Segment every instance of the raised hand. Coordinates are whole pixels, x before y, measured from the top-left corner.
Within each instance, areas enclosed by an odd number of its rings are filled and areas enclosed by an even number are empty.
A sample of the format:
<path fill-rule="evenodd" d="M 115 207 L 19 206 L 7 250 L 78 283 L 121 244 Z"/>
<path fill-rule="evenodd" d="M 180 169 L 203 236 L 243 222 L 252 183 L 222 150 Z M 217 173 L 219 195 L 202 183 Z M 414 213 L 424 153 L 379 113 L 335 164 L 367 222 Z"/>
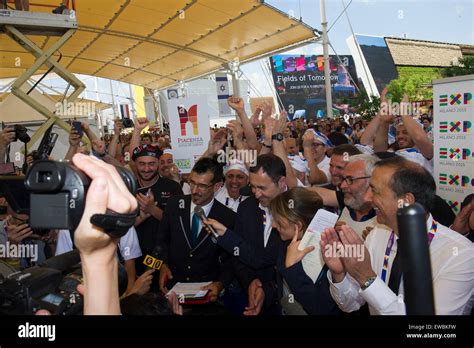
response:
<path fill-rule="evenodd" d="M 238 113 L 244 111 L 244 102 L 242 98 L 230 96 L 227 101 L 229 106 L 230 107 Z"/>
<path fill-rule="evenodd" d="M 147 118 L 143 117 L 141 118 L 137 118 L 136 121 L 135 125 L 135 129 L 141 132 L 141 131 L 149 125 L 149 122 Z"/>
<path fill-rule="evenodd" d="M 151 214 L 152 210 L 156 206 L 157 202 L 155 202 L 154 196 L 150 188 L 147 192 L 147 195 L 141 194 L 143 193 L 138 193 L 136 196 L 138 202 L 141 210 L 145 213 Z"/>
<path fill-rule="evenodd" d="M 300 246 L 301 241 L 298 241 L 298 231 L 296 226 L 295 234 L 290 244 L 288 245 L 285 263 L 286 268 L 288 268 L 301 261 L 308 253 L 312 252 L 315 248 L 314 246 L 309 246 L 307 247 L 303 250 L 302 251 L 298 249 L 299 244 Z"/>
<path fill-rule="evenodd" d="M 342 249 L 343 245 L 339 240 L 337 233 L 334 228 L 326 228 L 321 235 L 320 246 L 323 259 L 328 267 L 332 274 L 333 278 L 340 278 L 336 282 L 340 281 L 344 278 L 346 270 L 342 261 L 338 255 L 338 251 Z"/>
<path fill-rule="evenodd" d="M 78 134 L 75 128 L 71 127 L 71 129 L 69 135 L 69 143 L 71 147 L 77 147 L 80 145 L 81 137 L 82 139 L 81 135 Z"/>
<path fill-rule="evenodd" d="M 0 147 L 7 147 L 15 138 L 15 132 L 13 128 L 11 127 L 6 127 L 4 130 L 0 131 Z"/>

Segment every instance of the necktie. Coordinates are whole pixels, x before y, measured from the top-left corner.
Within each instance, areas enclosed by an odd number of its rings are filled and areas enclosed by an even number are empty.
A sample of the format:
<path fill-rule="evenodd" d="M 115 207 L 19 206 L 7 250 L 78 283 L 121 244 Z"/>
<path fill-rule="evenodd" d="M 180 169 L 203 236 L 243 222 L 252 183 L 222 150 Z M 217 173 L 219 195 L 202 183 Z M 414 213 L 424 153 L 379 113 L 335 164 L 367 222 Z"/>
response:
<path fill-rule="evenodd" d="M 400 250 L 399 246 L 398 246 L 396 255 L 392 265 L 389 281 L 388 285 L 391 290 L 396 294 L 398 295 L 401 280 L 402 272 L 401 260 L 400 253 L 401 255 Z"/>
<path fill-rule="evenodd" d="M 198 238 L 200 221 L 200 220 L 198 216 L 199 215 L 193 214 L 192 221 L 192 226 L 191 230 L 192 242 L 193 246 L 195 246 Z"/>

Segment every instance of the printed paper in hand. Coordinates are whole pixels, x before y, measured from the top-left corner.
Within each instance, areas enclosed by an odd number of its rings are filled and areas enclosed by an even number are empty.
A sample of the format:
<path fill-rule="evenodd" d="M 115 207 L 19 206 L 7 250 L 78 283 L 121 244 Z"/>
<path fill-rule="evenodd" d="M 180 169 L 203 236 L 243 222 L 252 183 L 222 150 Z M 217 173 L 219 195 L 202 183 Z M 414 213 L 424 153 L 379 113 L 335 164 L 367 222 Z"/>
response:
<path fill-rule="evenodd" d="M 200 288 L 211 284 L 213 282 L 205 282 L 187 283 L 183 283 L 177 282 L 173 287 L 168 293 L 175 292 L 178 297 L 182 296 L 186 299 L 195 299 L 205 297 L 208 291 L 209 290 L 202 290 Z"/>
<path fill-rule="evenodd" d="M 334 227 L 334 226 L 338 219 L 338 215 L 323 209 L 319 209 L 303 236 L 303 237 L 298 247 L 299 250 L 303 250 L 309 246 L 314 246 L 315 248 L 312 252 L 308 253 L 302 260 L 302 265 L 306 274 L 315 282 L 324 265 L 319 242 L 320 242 L 321 234 L 326 228 Z"/>

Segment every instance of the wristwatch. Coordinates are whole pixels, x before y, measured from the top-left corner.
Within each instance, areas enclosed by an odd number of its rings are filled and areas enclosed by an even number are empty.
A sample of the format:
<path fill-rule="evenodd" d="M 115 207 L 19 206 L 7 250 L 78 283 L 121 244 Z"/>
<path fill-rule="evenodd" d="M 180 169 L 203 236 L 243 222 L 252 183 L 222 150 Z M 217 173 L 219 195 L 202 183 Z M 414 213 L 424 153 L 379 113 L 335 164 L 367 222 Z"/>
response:
<path fill-rule="evenodd" d="M 277 133 L 273 135 L 272 136 L 272 140 L 282 141 L 284 138 L 282 133 Z"/>
<path fill-rule="evenodd" d="M 375 281 L 377 277 L 375 276 L 373 277 L 369 277 L 366 281 L 361 287 L 361 290 L 365 290 Z"/>

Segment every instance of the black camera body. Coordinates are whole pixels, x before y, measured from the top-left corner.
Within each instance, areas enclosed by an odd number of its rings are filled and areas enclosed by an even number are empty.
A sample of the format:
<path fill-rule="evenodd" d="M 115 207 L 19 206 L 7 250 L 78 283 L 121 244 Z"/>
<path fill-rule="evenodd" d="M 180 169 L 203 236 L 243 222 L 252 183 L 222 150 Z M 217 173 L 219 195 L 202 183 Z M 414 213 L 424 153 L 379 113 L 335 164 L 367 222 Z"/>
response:
<path fill-rule="evenodd" d="M 130 128 L 134 127 L 133 121 L 129 118 L 123 118 L 122 121 L 123 128 Z"/>
<path fill-rule="evenodd" d="M 30 193 L 30 226 L 33 228 L 45 229 L 67 229 L 73 232 L 78 226 L 84 212 L 86 196 L 91 180 L 87 175 L 72 165 L 65 162 L 59 162 L 47 160 L 40 160 L 33 163 L 28 172 L 25 178 L 25 187 Z M 120 167 L 116 167 L 117 171 L 131 193 L 135 196 L 137 189 L 137 183 L 131 171 Z"/>
<path fill-rule="evenodd" d="M 15 138 L 13 141 L 15 142 L 19 140 L 24 143 L 28 143 L 31 140 L 29 135 L 28 135 L 26 127 L 25 127 L 21 125 L 14 125 L 15 137 Z"/>
<path fill-rule="evenodd" d="M 33 315 L 39 309 L 45 309 L 54 315 L 68 315 L 79 314 L 83 309 L 83 300 L 76 288 L 81 281 L 81 271 L 80 267 L 76 268 L 73 272 L 64 277 L 60 270 L 35 266 L 21 272 L 15 273 L 4 279 L 0 280 L 0 314 L 7 315 Z"/>

